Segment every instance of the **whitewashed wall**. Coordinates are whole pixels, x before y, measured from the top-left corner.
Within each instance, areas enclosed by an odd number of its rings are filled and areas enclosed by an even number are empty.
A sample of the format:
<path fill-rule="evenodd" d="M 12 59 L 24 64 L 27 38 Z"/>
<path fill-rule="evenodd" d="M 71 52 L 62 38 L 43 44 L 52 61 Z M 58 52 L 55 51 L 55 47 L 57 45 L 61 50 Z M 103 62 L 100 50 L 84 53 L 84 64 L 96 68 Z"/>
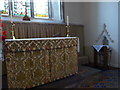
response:
<path fill-rule="evenodd" d="M 107 29 L 112 38 L 115 42 L 113 43 L 110 42 L 110 45 L 112 49 L 112 60 L 110 61 L 110 65 L 114 67 L 118 67 L 118 3 L 116 2 L 66 2 L 64 3 L 65 19 L 66 22 L 66 16 L 68 15 L 70 19 L 70 23 L 75 24 L 83 24 L 85 27 L 84 31 L 85 33 L 85 47 L 86 57 L 87 55 L 92 63 L 93 61 L 93 50 L 92 45 L 95 44 L 96 44 L 95 41 L 96 40 L 103 29 L 103 24 L 105 23 L 107 25 Z"/>
<path fill-rule="evenodd" d="M 119 66 L 120 68 L 120 25 L 118 25 L 118 56 Z M 119 19 L 118 24 L 120 24 L 120 1 L 118 4 L 118 21 Z"/>
<path fill-rule="evenodd" d="M 82 19 L 83 12 L 82 14 L 83 10 L 82 7 L 83 9 L 83 3 L 79 2 L 64 2 L 64 11 L 65 23 L 66 21 L 66 17 L 69 16 L 69 19 L 70 23 L 75 24 L 83 24 L 83 17 Z"/>

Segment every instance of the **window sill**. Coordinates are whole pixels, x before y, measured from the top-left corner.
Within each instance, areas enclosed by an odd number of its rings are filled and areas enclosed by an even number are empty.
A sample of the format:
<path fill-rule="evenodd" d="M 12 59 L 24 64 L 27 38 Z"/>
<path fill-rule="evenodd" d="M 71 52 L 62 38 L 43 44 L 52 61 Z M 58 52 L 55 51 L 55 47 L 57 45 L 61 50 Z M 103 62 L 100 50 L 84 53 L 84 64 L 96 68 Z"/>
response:
<path fill-rule="evenodd" d="M 33 22 L 34 24 L 35 22 L 39 23 L 37 22 L 42 23 L 53 23 L 64 24 L 63 20 L 59 20 L 49 19 L 41 19 L 43 18 L 39 19 L 41 18 L 37 19 L 39 18 L 34 19 L 36 18 L 31 18 L 31 20 L 29 21 L 22 20 L 22 18 L 20 17 L 14 17 L 13 20 L 13 22 L 24 22 L 29 23 Z M 2 17 L 2 20 L 5 21 L 10 21 L 10 18 L 8 17 Z"/>

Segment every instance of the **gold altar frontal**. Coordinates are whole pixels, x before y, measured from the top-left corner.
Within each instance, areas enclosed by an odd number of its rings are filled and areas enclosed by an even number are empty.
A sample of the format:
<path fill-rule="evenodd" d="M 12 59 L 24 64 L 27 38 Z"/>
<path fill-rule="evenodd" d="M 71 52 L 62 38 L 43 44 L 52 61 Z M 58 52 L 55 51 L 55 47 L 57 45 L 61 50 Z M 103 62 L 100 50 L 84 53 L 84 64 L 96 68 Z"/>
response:
<path fill-rule="evenodd" d="M 51 82 L 56 80 L 62 78 L 75 74 L 78 70 L 78 58 L 77 54 L 78 42 L 78 38 L 76 37 L 60 37 L 58 38 L 43 38 L 25 39 L 14 39 L 16 40 L 10 39 L 6 39 L 4 45 L 5 43 L 5 61 L 7 70 L 7 74 L 8 88 L 29 88 L 37 86 Z"/>

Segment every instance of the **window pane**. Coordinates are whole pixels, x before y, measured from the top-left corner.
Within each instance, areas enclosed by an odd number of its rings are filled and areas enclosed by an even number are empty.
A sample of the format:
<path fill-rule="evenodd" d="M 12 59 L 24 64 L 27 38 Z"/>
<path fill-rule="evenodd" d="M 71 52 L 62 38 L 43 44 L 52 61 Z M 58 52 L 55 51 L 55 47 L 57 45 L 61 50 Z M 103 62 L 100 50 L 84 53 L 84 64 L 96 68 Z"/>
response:
<path fill-rule="evenodd" d="M 29 17 L 32 15 L 30 14 L 30 0 L 13 0 L 13 13 L 14 13 L 14 16 L 24 16 L 25 15 L 25 13 L 27 13 L 27 14 Z M 26 12 L 25 12 L 26 11 Z"/>
<path fill-rule="evenodd" d="M 9 15 L 9 9 L 8 4 L 8 0 L 0 0 L 0 10 L 2 11 L 1 14 L 4 15 Z"/>
<path fill-rule="evenodd" d="M 61 0 L 52 0 L 52 4 L 51 2 L 53 8 L 54 7 L 53 9 L 52 7 L 52 13 L 53 17 L 52 18 L 56 20 L 61 20 L 62 19 L 61 14 L 62 14 L 61 9 Z"/>
<path fill-rule="evenodd" d="M 42 18 L 40 17 L 48 18 L 48 0 L 34 0 L 34 17 L 37 18 Z"/>

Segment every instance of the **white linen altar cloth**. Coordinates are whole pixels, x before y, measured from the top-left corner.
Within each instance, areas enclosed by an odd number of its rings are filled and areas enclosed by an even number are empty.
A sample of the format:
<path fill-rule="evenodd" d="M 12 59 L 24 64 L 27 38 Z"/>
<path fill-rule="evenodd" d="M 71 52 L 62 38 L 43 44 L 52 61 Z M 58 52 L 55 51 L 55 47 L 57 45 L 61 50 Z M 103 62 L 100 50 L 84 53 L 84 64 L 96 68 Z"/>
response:
<path fill-rule="evenodd" d="M 77 48 L 78 52 L 80 52 L 80 47 L 79 38 L 77 37 L 51 37 L 49 38 L 32 38 L 20 39 L 5 39 L 5 41 L 14 41 L 27 40 L 43 40 L 56 39 L 65 39 L 74 38 L 78 38 L 78 48 L 77 46 L 78 50 Z"/>
<path fill-rule="evenodd" d="M 101 47 L 105 47 L 104 46 L 108 48 L 110 48 L 110 46 L 108 45 L 93 45 L 93 46 L 97 51 L 98 52 L 103 48 Z"/>

